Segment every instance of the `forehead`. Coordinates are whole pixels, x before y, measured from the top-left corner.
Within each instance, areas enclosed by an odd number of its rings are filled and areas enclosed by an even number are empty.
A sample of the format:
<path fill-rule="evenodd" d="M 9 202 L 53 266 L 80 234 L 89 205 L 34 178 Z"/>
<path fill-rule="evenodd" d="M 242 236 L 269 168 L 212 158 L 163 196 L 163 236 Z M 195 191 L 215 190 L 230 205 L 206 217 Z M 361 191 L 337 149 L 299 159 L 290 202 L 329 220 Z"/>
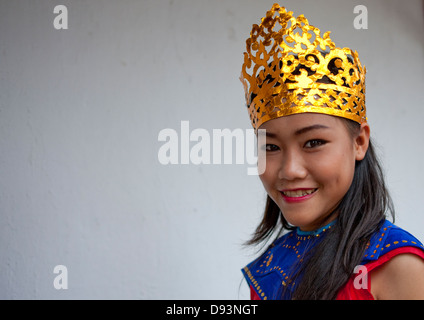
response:
<path fill-rule="evenodd" d="M 274 119 L 266 122 L 258 128 L 266 131 L 261 133 L 270 138 L 280 138 L 284 139 L 291 138 L 295 139 L 303 136 L 309 133 L 325 133 L 330 134 L 334 137 L 338 137 L 342 139 L 350 137 L 352 139 L 352 134 L 349 130 L 345 119 L 338 117 L 324 114 L 314 113 L 300 113 L 302 114 L 297 114 Z"/>
<path fill-rule="evenodd" d="M 264 129 L 270 132 L 277 134 L 289 134 L 298 132 L 302 133 L 302 129 L 313 126 L 315 130 L 316 129 L 339 129 L 345 127 L 341 118 L 334 116 L 324 114 L 312 113 L 304 113 L 300 114 L 296 114 L 278 118 L 270 120 L 261 125 L 259 129 Z"/>

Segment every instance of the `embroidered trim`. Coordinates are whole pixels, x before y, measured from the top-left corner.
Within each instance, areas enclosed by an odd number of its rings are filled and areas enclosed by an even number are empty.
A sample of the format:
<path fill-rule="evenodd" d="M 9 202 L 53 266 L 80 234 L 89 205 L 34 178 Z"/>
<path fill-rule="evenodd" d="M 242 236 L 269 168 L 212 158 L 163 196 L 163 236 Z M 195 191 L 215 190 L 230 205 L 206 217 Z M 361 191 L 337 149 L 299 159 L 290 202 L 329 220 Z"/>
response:
<path fill-rule="evenodd" d="M 331 229 L 331 226 L 335 224 L 336 220 L 333 220 L 328 224 L 316 230 L 310 231 L 303 231 L 298 227 L 296 230 L 297 239 L 302 240 L 306 240 L 311 238 L 312 237 L 319 237 L 321 233 L 325 232 L 326 230 Z"/>
<path fill-rule="evenodd" d="M 246 274 L 250 280 L 254 287 L 258 295 L 261 299 L 266 300 L 268 299 L 264 292 L 262 290 L 258 283 L 253 276 L 247 266 L 243 268 Z"/>
<path fill-rule="evenodd" d="M 378 257 L 379 255 L 378 251 L 379 247 L 381 252 L 387 248 L 390 248 L 391 246 L 395 246 L 401 243 L 404 244 L 410 243 L 414 245 L 418 245 L 422 248 L 424 249 L 424 248 L 423 244 L 417 243 L 416 241 L 408 240 L 398 240 L 394 241 L 391 243 L 381 244 L 384 242 L 383 239 L 386 234 L 386 233 L 390 231 L 388 229 L 393 227 L 393 225 L 386 226 L 388 227 L 383 228 L 381 235 L 379 236 L 377 245 L 376 245 L 374 250 L 373 250 L 371 255 L 369 255 L 369 258 L 374 258 L 376 254 Z M 364 258 L 368 258 L 368 254 L 364 254 Z M 368 249 L 368 244 L 366 249 Z"/>

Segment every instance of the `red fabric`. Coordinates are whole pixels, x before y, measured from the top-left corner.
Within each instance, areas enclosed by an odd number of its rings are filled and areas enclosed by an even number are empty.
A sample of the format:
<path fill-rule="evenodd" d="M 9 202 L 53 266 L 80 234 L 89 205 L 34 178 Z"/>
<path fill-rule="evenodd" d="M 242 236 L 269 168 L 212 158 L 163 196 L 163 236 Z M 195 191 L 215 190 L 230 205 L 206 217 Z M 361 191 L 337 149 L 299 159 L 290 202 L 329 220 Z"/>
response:
<path fill-rule="evenodd" d="M 250 299 L 253 300 L 261 300 L 260 298 L 256 292 L 253 288 L 254 287 L 250 286 Z"/>
<path fill-rule="evenodd" d="M 371 276 L 366 277 L 368 281 L 366 289 L 360 288 L 356 289 L 354 283 L 356 277 L 363 275 L 360 273 L 354 274 L 342 288 L 337 295 L 336 300 L 375 300 L 371 292 Z M 400 254 L 409 253 L 417 255 L 424 259 L 424 253 L 421 249 L 414 247 L 400 247 L 402 248 L 395 249 L 389 252 L 382 256 L 377 260 L 369 263 L 365 265 L 367 273 L 377 268 L 394 257 Z M 255 290 L 250 285 L 250 292 L 251 300 L 261 300 Z"/>
<path fill-rule="evenodd" d="M 359 273 L 353 275 L 348 281 L 345 286 L 341 289 L 337 295 L 336 300 L 375 300 L 371 292 L 371 277 L 369 276 L 367 277 L 368 281 L 367 289 L 361 289 L 363 288 L 356 289 L 354 285 L 354 281 L 356 277 L 360 275 Z M 365 265 L 367 274 L 368 273 L 382 265 L 394 257 L 400 254 L 408 253 L 417 255 L 424 259 L 424 253 L 421 249 L 414 247 L 400 247 L 402 248 L 395 249 L 385 254 L 375 261 L 373 261 Z"/>

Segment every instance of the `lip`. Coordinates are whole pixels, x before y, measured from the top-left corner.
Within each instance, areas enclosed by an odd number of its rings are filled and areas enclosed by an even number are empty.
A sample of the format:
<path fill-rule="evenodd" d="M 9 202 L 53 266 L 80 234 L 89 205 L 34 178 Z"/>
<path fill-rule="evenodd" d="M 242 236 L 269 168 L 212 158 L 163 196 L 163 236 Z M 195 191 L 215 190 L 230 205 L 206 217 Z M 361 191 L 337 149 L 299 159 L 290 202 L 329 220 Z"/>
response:
<path fill-rule="evenodd" d="M 305 201 L 311 198 L 315 195 L 318 190 L 318 188 L 298 188 L 296 189 L 288 189 L 280 190 L 280 194 L 282 195 L 283 200 L 289 203 L 297 203 Z M 315 191 L 310 194 L 298 197 L 290 197 L 284 194 L 283 192 L 289 191 L 293 191 L 312 190 L 310 189 L 315 189 Z"/>

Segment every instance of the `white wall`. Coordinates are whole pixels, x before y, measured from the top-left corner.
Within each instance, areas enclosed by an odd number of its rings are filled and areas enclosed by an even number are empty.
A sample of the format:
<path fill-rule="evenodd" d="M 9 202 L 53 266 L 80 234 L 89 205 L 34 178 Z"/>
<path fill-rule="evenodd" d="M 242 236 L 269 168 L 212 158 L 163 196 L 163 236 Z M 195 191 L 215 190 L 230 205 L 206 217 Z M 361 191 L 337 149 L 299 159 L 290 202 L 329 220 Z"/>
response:
<path fill-rule="evenodd" d="M 267 0 L 200 1 L 196 0 L 104 1 L 0 0 L 0 299 L 245 299 L 250 296 L 239 270 L 254 257 L 253 251 L 241 247 L 260 219 L 266 195 L 257 176 L 247 176 L 247 165 L 160 165 L 157 152 L 163 143 L 158 141 L 158 133 L 166 127 L 179 131 L 181 120 L 190 120 L 190 128 L 221 129 L 250 128 L 239 77 L 245 43 L 253 23 L 257 23 L 274 2 Z M 424 127 L 422 121 L 424 114 L 422 99 L 424 76 L 423 2 L 419 0 L 305 1 L 293 0 L 280 3 L 298 15 L 304 13 L 311 23 L 323 31 L 332 30 L 332 38 L 338 46 L 347 46 L 357 50 L 367 69 L 367 105 L 372 134 L 379 145 L 387 178 L 398 212 L 397 223 L 424 241 L 422 201 L 424 174 L 422 167 Z M 362 3 L 368 7 L 368 30 L 353 29 L 353 7 Z M 53 8 L 60 3 L 68 7 L 69 30 L 55 30 Z M 55 290 L 53 267 L 61 264 L 68 268 L 68 290 Z"/>

